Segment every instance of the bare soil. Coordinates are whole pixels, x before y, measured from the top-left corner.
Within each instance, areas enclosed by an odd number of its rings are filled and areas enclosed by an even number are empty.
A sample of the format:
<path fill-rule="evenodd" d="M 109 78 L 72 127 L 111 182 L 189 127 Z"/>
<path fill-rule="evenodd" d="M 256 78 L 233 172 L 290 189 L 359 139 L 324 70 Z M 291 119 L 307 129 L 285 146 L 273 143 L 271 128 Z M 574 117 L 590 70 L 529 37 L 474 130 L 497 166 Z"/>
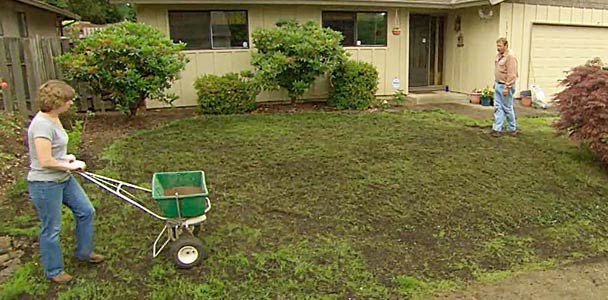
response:
<path fill-rule="evenodd" d="M 595 260 L 572 265 L 552 270 L 534 272 L 514 277 L 498 283 L 486 285 L 474 285 L 465 291 L 452 294 L 439 295 L 435 299 L 464 299 L 469 300 L 488 299 L 503 300 L 512 299 L 549 300 L 560 299 L 581 300 L 608 299 L 608 262 L 606 258 L 601 258 Z"/>

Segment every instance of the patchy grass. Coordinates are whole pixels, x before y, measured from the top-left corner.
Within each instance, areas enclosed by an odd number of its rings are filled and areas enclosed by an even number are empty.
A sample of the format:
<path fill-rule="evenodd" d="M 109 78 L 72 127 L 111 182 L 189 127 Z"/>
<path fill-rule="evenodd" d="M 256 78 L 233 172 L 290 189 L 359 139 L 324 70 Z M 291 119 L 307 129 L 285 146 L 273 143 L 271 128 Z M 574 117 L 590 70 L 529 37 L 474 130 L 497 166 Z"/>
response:
<path fill-rule="evenodd" d="M 486 129 L 487 123 L 439 111 L 396 114 L 343 114 L 321 113 L 200 117 L 173 123 L 160 129 L 142 132 L 115 144 L 105 154 L 109 166 L 100 173 L 147 186 L 154 172 L 204 169 L 214 205 L 200 235 L 207 251 L 204 265 L 191 270 L 176 270 L 167 256 L 151 260 L 151 245 L 162 224 L 91 185 L 84 184 L 97 208 L 97 244 L 100 251 L 111 256 L 108 262 L 95 268 L 66 259 L 67 269 L 79 278 L 73 286 L 51 288 L 51 295 L 66 299 L 123 297 L 160 299 L 179 298 L 417 298 L 439 290 L 452 289 L 469 280 L 494 281 L 531 269 L 550 266 L 604 253 L 608 250 L 607 206 L 603 205 L 608 192 L 608 178 L 596 159 L 552 132 L 549 118 L 521 119 L 522 136 L 491 138 Z M 73 251 L 72 227 L 64 222 L 65 254 Z M 142 201 L 154 209 L 155 203 L 144 195 Z"/>
<path fill-rule="evenodd" d="M 23 294 L 28 294 L 34 296 L 43 297 L 46 293 L 48 289 L 48 285 L 41 283 L 36 279 L 39 277 L 37 263 L 33 262 L 29 262 L 18 269 L 7 282 L 4 283 L 0 289 L 0 299 L 4 299 L 8 300 L 13 299 L 21 299 Z"/>

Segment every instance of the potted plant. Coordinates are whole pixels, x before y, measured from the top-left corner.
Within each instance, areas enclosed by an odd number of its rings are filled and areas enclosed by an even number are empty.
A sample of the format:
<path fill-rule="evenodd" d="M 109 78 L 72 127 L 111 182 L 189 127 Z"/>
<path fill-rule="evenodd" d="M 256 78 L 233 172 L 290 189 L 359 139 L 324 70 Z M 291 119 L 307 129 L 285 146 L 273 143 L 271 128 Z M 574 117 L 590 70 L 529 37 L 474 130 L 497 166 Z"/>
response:
<path fill-rule="evenodd" d="M 482 90 L 477 88 L 472 91 L 470 95 L 470 103 L 475 104 L 479 104 L 481 103 L 481 99 L 482 93 L 481 95 Z"/>
<path fill-rule="evenodd" d="M 486 106 L 493 106 L 494 90 L 488 87 L 485 88 L 481 90 L 481 105 Z"/>
<path fill-rule="evenodd" d="M 530 90 L 524 90 L 520 92 L 521 100 L 521 104 L 524 106 L 529 107 L 532 105 L 531 92 Z"/>
<path fill-rule="evenodd" d="M 395 35 L 400 35 L 401 31 L 400 27 L 393 27 L 392 30 L 392 34 Z"/>

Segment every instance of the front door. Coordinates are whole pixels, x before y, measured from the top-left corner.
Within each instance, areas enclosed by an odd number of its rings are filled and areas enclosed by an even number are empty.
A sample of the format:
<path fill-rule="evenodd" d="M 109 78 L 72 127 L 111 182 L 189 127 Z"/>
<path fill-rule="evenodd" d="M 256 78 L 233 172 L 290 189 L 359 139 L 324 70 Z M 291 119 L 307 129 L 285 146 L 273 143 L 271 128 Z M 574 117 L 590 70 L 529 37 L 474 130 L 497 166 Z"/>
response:
<path fill-rule="evenodd" d="M 410 18 L 409 65 L 409 87 L 418 87 L 433 86 L 442 84 L 443 42 L 443 17 L 427 15 L 420 15 L 412 14 Z"/>

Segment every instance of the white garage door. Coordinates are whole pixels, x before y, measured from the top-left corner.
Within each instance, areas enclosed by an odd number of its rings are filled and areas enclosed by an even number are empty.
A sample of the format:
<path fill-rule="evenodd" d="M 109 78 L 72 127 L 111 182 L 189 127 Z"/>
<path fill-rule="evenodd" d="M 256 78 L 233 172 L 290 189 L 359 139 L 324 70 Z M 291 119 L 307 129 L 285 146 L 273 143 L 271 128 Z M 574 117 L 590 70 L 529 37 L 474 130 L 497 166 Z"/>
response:
<path fill-rule="evenodd" d="M 556 85 L 567 75 L 563 71 L 567 71 L 576 66 L 584 64 L 587 61 L 595 57 L 600 57 L 604 62 L 608 62 L 608 28 L 600 27 L 562 26 L 556 25 L 533 25 L 532 34 L 532 43 L 529 80 L 530 84 L 536 83 L 549 95 L 559 92 L 562 89 Z"/>

